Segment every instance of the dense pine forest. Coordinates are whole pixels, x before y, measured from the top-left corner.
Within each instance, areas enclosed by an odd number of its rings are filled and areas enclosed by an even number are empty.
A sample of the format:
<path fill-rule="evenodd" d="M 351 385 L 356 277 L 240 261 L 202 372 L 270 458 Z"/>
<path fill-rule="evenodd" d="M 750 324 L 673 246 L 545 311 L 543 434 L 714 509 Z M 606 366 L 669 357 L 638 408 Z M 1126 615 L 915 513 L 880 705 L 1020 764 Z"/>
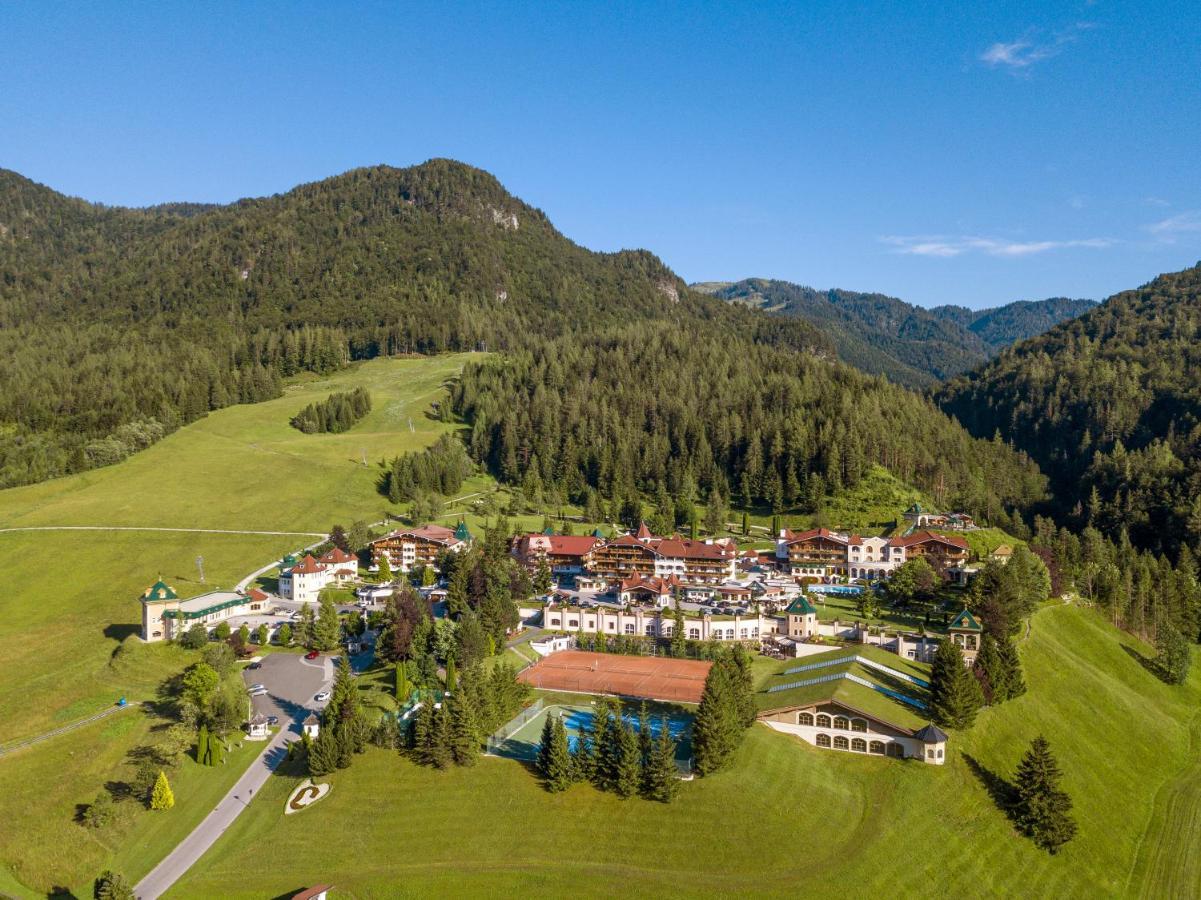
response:
<path fill-rule="evenodd" d="M 471 451 L 507 480 L 577 496 L 590 487 L 606 497 L 651 489 L 659 477 L 682 498 L 693 492 L 775 506 L 854 482 L 868 463 L 878 462 L 983 515 L 1000 516 L 1040 495 L 1040 478 L 1033 466 L 1000 444 L 971 441 L 959 427 L 914 395 L 834 361 L 831 339 L 802 319 L 772 318 L 694 292 L 647 251 L 595 254 L 563 238 L 542 213 L 511 197 L 491 175 L 458 163 L 438 159 L 409 169 L 363 168 L 277 196 L 215 207 L 177 205 L 149 210 L 115 210 L 75 201 L 7 172 L 0 186 L 0 320 L 6 324 L 0 375 L 11 388 L 0 403 L 0 486 L 29 482 L 114 461 L 212 409 L 279 395 L 281 379 L 303 370 L 321 373 L 379 354 L 475 349 L 504 351 L 493 361 L 467 372 L 455 407 L 471 421 Z M 420 480 L 412 461 L 389 473 L 384 490 L 405 497 Z"/>
<path fill-rule="evenodd" d="M 971 310 L 956 305 L 927 309 L 878 293 L 865 293 L 836 289 L 821 291 L 784 281 L 753 278 L 731 283 L 708 283 L 697 287 L 729 302 L 757 308 L 776 315 L 796 317 L 812 323 L 832 338 L 840 358 L 869 373 L 885 375 L 895 382 L 920 389 L 969 370 L 1016 341 L 1040 334 L 1059 322 L 1075 316 L 1096 305 L 1091 301 L 1062 298 L 1015 302 L 995 309 Z"/>
<path fill-rule="evenodd" d="M 937 396 L 940 404 L 979 436 L 999 435 L 1030 453 L 1050 477 L 1060 517 L 1078 527 L 1090 525 L 1117 541 L 1124 529 L 1135 546 L 1175 554 L 1187 545 L 1195 556 L 1201 548 L 1201 348 L 1196 339 L 1201 322 L 1201 266 L 1164 276 L 1138 289 L 1118 294 L 1084 316 L 1060 325 L 1043 336 L 1018 345 L 972 375 L 949 383 Z"/>
<path fill-rule="evenodd" d="M 370 411 L 372 404 L 370 394 L 360 386 L 352 391 L 331 394 L 326 400 L 308 405 L 290 421 L 293 426 L 305 433 L 340 433 L 348 430 Z"/>
<path fill-rule="evenodd" d="M 715 331 L 701 321 L 689 323 L 641 323 L 580 336 L 532 341 L 519 353 L 468 366 L 455 391 L 455 409 L 471 424 L 470 452 L 503 480 L 522 486 L 527 496 L 567 498 L 592 507 L 592 491 L 617 510 L 633 495 L 665 490 L 679 510 L 719 494 L 724 505 L 764 506 L 776 511 L 800 505 L 811 507 L 827 492 L 856 485 L 871 463 L 882 464 L 902 478 L 931 491 L 938 501 L 1007 524 L 1011 512 L 1042 498 L 1043 479 L 1035 467 L 1001 443 L 973 440 L 922 397 L 842 365 L 756 337 Z"/>

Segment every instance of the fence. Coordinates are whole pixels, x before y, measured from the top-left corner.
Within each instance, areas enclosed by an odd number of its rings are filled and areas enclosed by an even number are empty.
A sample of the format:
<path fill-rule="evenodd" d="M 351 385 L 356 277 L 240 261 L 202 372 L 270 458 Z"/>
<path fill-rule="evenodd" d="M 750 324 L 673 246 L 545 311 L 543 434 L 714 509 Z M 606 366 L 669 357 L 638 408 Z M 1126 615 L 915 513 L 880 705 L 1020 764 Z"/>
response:
<path fill-rule="evenodd" d="M 787 669 L 781 673 L 785 675 L 798 673 L 845 663 L 855 661 L 859 657 L 851 656 L 845 656 L 837 658 L 815 662 Z"/>
<path fill-rule="evenodd" d="M 540 698 L 500 728 L 487 739 L 487 752 L 490 754 L 494 753 L 504 745 L 514 734 L 531 721 L 543 710 L 544 700 Z"/>

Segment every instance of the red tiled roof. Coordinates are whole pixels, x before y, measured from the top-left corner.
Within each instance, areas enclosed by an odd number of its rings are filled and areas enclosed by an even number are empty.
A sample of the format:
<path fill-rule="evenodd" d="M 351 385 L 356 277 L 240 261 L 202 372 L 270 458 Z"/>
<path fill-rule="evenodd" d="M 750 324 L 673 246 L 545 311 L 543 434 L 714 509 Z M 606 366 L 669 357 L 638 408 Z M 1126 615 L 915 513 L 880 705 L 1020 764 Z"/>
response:
<path fill-rule="evenodd" d="M 636 538 L 640 540 L 650 538 L 653 536 L 645 522 L 641 522 L 637 531 Z"/>
<path fill-rule="evenodd" d="M 258 588 L 254 588 L 248 592 L 251 599 L 260 602 L 267 599 L 269 595 L 265 592 Z"/>
<path fill-rule="evenodd" d="M 820 537 L 826 539 L 839 543 L 847 544 L 847 538 L 842 535 L 823 527 L 796 533 L 789 531 L 785 531 L 785 541 L 790 544 L 797 542 L 809 540 Z"/>
<path fill-rule="evenodd" d="M 310 554 L 306 554 L 299 562 L 290 569 L 291 574 L 314 574 L 324 570 L 324 566 Z"/>
<path fill-rule="evenodd" d="M 357 557 L 336 547 L 334 547 L 320 558 L 321 562 L 329 564 L 338 564 L 352 562 L 357 562 Z"/>
<path fill-rule="evenodd" d="M 553 535 L 547 537 L 550 543 L 549 552 L 556 555 L 575 556 L 581 556 L 589 552 L 600 540 L 592 535 Z"/>
<path fill-rule="evenodd" d="M 635 575 L 620 582 L 620 591 L 627 591 L 637 589 L 645 589 L 660 594 L 670 593 L 672 587 L 680 585 L 679 581 L 674 575 L 666 579 L 655 576 L 647 576 Z"/>
<path fill-rule="evenodd" d="M 905 537 L 891 539 L 889 543 L 893 546 L 907 547 L 930 542 L 937 542 L 946 544 L 962 550 L 967 550 L 969 545 L 965 539 L 955 536 L 942 535 L 927 531 L 920 531 Z"/>

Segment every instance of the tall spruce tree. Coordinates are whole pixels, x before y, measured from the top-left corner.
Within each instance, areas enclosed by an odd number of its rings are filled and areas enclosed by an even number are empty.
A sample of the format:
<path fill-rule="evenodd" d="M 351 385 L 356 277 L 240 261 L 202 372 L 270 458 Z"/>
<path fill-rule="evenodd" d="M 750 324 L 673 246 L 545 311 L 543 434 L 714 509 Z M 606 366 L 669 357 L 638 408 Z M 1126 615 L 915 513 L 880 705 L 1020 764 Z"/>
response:
<path fill-rule="evenodd" d="M 633 725 L 621 719 L 616 730 L 616 764 L 613 776 L 613 791 L 623 799 L 635 796 L 639 792 L 642 773 L 642 756 L 639 737 Z"/>
<path fill-rule="evenodd" d="M 978 681 L 965 667 L 961 649 L 951 639 L 945 639 L 939 643 L 932 665 L 930 691 L 931 695 L 930 710 L 936 721 L 946 727 L 961 729 L 970 727 L 984 701 L 983 693 Z"/>
<path fill-rule="evenodd" d="M 660 731 L 653 743 L 644 765 L 643 778 L 643 795 L 649 799 L 669 804 L 679 791 L 678 769 L 675 762 L 676 743 L 670 736 L 667 718 L 660 720 Z"/>
<path fill-rule="evenodd" d="M 336 608 L 332 599 L 328 594 L 324 594 L 319 601 L 319 609 L 313 629 L 313 636 L 312 640 L 314 648 L 326 652 L 338 649 L 340 634 L 340 624 Z"/>
<path fill-rule="evenodd" d="M 1027 691 L 1016 644 L 1011 637 L 1007 636 L 1003 639 L 999 639 L 997 645 L 1005 676 L 1009 699 L 1017 698 Z"/>
<path fill-rule="evenodd" d="M 480 752 L 480 738 L 477 728 L 475 712 L 469 694 L 465 693 L 449 695 L 444 705 L 448 707 L 449 727 L 449 744 L 451 755 L 456 765 L 463 766 L 473 766 L 477 760 Z"/>
<path fill-rule="evenodd" d="M 542 735 L 542 744 L 540 748 L 538 766 L 547 790 L 553 793 L 567 790 L 573 779 L 573 761 L 570 753 L 566 730 L 561 715 L 547 715 Z"/>
<path fill-rule="evenodd" d="M 1055 855 L 1060 847 L 1072 839 L 1077 831 L 1077 825 L 1071 814 L 1072 800 L 1059 786 L 1062 774 L 1046 739 L 1040 735 L 1034 739 L 1018 766 L 1015 777 L 1016 789 L 1015 818 L 1022 831 L 1040 847 Z"/>
<path fill-rule="evenodd" d="M 701 700 L 695 717 L 693 745 L 698 773 L 704 776 L 718 771 L 727 765 L 743 734 L 738 690 L 730 666 L 725 657 L 721 657 L 712 665 L 706 679 Z"/>
<path fill-rule="evenodd" d="M 985 700 L 991 705 L 998 705 L 1009 698 L 1008 670 L 998 648 L 997 642 L 990 633 L 985 632 L 981 637 L 981 644 L 973 668 L 984 692 Z"/>

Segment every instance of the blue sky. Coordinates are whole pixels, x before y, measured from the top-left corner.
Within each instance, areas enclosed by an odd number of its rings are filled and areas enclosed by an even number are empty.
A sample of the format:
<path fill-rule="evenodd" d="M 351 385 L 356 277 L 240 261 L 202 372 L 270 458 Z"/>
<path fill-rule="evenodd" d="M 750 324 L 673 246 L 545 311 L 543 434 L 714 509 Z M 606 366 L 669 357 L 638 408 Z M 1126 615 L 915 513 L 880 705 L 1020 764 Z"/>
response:
<path fill-rule="evenodd" d="M 137 205 L 172 200 L 224 201 L 279 191 L 361 165 L 453 157 L 492 171 L 519 197 L 545 210 L 565 234 L 591 249 L 649 248 L 689 281 L 759 276 L 892 294 L 925 305 L 953 302 L 975 307 L 1055 295 L 1100 297 L 1201 260 L 1201 5 L 1195 2 L 662 4 L 245 4 L 0 3 L 0 164 L 68 193 L 107 203 Z"/>

